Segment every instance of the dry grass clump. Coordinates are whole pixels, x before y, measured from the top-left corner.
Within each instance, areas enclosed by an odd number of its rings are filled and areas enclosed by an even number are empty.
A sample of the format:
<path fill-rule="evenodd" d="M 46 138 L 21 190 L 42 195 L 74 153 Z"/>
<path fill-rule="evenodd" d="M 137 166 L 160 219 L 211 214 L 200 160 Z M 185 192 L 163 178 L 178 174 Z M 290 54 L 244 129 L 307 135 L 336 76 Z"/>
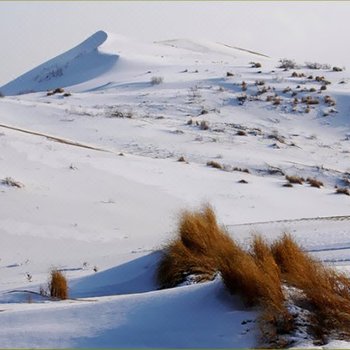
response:
<path fill-rule="evenodd" d="M 54 298 L 61 299 L 67 299 L 68 297 L 68 284 L 66 279 L 62 272 L 56 269 L 53 269 L 50 274 L 50 280 L 48 284 L 49 295 Z"/>
<path fill-rule="evenodd" d="M 327 70 L 325 69 L 329 69 L 332 67 L 328 64 L 323 64 L 316 62 L 305 62 L 305 64 L 308 69 L 312 69 L 317 70 L 322 69 Z"/>
<path fill-rule="evenodd" d="M 259 62 L 250 62 L 251 66 L 251 68 L 261 68 L 262 66 L 263 65 Z"/>
<path fill-rule="evenodd" d="M 234 246 L 233 242 L 226 234 L 223 229 L 218 226 L 214 212 L 210 206 L 204 206 L 199 212 L 184 211 L 181 215 L 176 239 L 167 246 L 157 272 L 157 279 L 161 288 L 166 288 L 173 287 L 181 283 L 185 282 L 188 276 L 195 276 L 195 281 L 200 281 L 213 279 L 218 269 L 218 256 L 229 246 Z"/>
<path fill-rule="evenodd" d="M 305 253 L 295 242 L 290 235 L 284 234 L 282 238 L 274 243 L 271 248 L 273 256 L 281 271 L 283 279 L 288 283 L 302 290 L 305 296 L 308 307 L 313 314 L 312 323 L 314 335 L 324 338 L 327 335 L 332 331 L 337 331 L 350 337 L 350 279 L 343 275 L 323 265 Z"/>
<path fill-rule="evenodd" d="M 223 166 L 219 163 L 215 161 L 208 161 L 206 164 L 207 166 L 212 167 L 218 169 L 223 169 Z"/>
<path fill-rule="evenodd" d="M 298 72 L 294 71 L 291 76 L 291 77 L 296 78 L 306 77 L 305 76 L 305 74 L 301 72 L 302 73 L 296 73 Z"/>
<path fill-rule="evenodd" d="M 185 282 L 189 276 L 195 276 L 193 281 L 198 282 L 211 280 L 213 279 L 217 270 L 217 267 L 214 260 L 210 258 L 205 258 L 195 254 L 183 244 L 182 239 L 176 239 L 168 245 L 164 252 L 164 255 L 158 268 L 157 273 L 157 281 L 160 288 L 171 288 Z"/>
<path fill-rule="evenodd" d="M 291 176 L 287 175 L 285 177 L 288 182 L 292 184 L 303 184 L 304 180 L 305 182 L 304 178 L 301 177 L 296 175 Z"/>
<path fill-rule="evenodd" d="M 232 170 L 233 171 L 235 171 L 247 173 L 249 174 L 250 172 L 248 168 L 233 167 Z"/>
<path fill-rule="evenodd" d="M 153 76 L 150 81 L 151 85 L 158 85 L 162 83 L 163 83 L 164 79 L 163 77 L 157 76 Z"/>
<path fill-rule="evenodd" d="M 297 69 L 298 67 L 298 66 L 294 60 L 290 59 L 283 58 L 285 59 L 279 59 L 279 66 L 276 68 L 281 68 L 286 70 L 291 69 Z"/>
<path fill-rule="evenodd" d="M 274 260 L 269 248 L 260 237 L 255 237 L 252 247 L 251 252 L 246 252 L 235 243 L 217 223 L 214 211 L 210 206 L 205 206 L 199 211 L 186 211 L 181 214 L 177 236 L 166 248 L 157 272 L 157 280 L 161 288 L 173 287 L 184 282 L 190 277 L 197 282 L 214 279 L 216 272 L 220 272 L 225 285 L 230 292 L 241 296 L 246 305 L 252 306 L 257 305 L 263 308 L 261 322 L 264 340 L 269 342 L 274 341 L 276 336 L 291 328 L 292 320 L 284 305 L 284 298 L 282 290 L 279 269 Z"/>
<path fill-rule="evenodd" d="M 327 95 L 325 96 L 324 97 L 324 103 L 329 105 L 330 106 L 335 106 L 336 104 L 336 102 L 331 96 Z"/>
<path fill-rule="evenodd" d="M 24 186 L 25 185 L 18 181 L 17 181 L 10 177 L 6 177 L 5 179 L 1 180 L 1 184 L 8 186 L 19 188 L 23 188 Z"/>
<path fill-rule="evenodd" d="M 350 196 L 350 192 L 348 188 L 343 187 L 339 187 L 336 189 L 336 193 L 339 194 L 344 194 Z"/>
<path fill-rule="evenodd" d="M 243 130 L 238 130 L 236 134 L 236 135 L 241 136 L 247 136 L 247 133 Z"/>
<path fill-rule="evenodd" d="M 272 105 L 273 104 L 275 106 L 282 104 L 281 103 L 281 98 L 279 97 L 274 97 Z"/>
<path fill-rule="evenodd" d="M 301 102 L 306 104 L 309 105 L 314 105 L 319 104 L 319 100 L 316 98 L 314 98 L 310 96 L 304 96 L 303 98 L 302 96 Z"/>
<path fill-rule="evenodd" d="M 207 121 L 203 120 L 202 120 L 199 125 L 200 130 L 208 130 L 209 128 L 209 123 Z"/>
<path fill-rule="evenodd" d="M 207 205 L 199 211 L 184 211 L 180 218 L 177 236 L 166 248 L 157 272 L 158 282 L 161 288 L 173 287 L 184 282 L 190 277 L 196 282 L 212 280 L 219 271 L 225 285 L 232 294 L 239 294 L 247 306 L 259 306 L 261 313 L 258 321 L 262 335 L 263 343 L 275 348 L 288 346 L 288 342 L 283 336 L 292 332 L 295 326 L 294 319 L 286 307 L 283 289 L 283 284 L 295 287 L 301 292 L 296 301 L 310 312 L 310 323 L 314 337 L 319 341 L 326 342 L 326 337 L 332 333 L 339 337 L 350 337 L 350 279 L 345 276 L 323 265 L 304 252 L 288 234 L 284 234 L 280 239 L 269 245 L 259 236 L 255 236 L 250 251 L 245 251 L 228 236 L 225 230 L 218 225 L 213 209 Z"/>
<path fill-rule="evenodd" d="M 314 178 L 310 178 L 308 177 L 306 181 L 308 182 L 306 183 L 309 183 L 311 187 L 322 188 L 320 187 L 324 186 L 323 182 L 320 181 Z"/>
<path fill-rule="evenodd" d="M 265 81 L 263 80 L 256 80 L 255 83 L 256 86 L 261 86 L 265 85 Z"/>
<path fill-rule="evenodd" d="M 332 68 L 333 73 L 334 72 L 339 72 L 343 71 L 343 69 L 339 67 L 335 66 Z"/>

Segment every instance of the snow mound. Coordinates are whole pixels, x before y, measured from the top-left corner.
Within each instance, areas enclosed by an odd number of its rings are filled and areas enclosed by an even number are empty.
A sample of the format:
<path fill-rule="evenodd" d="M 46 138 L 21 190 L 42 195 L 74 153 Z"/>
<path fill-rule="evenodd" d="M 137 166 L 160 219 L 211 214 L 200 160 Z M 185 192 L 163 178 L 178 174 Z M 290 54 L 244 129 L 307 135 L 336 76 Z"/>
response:
<path fill-rule="evenodd" d="M 64 87 L 78 84 L 90 80 L 103 74 L 111 69 L 115 64 L 119 57 L 118 55 L 99 51 L 99 47 L 107 41 L 108 37 L 107 33 L 103 31 L 98 31 L 80 44 L 66 52 L 42 64 L 17 78 L 0 88 L 1 92 L 6 95 L 16 95 L 26 93 L 43 91 L 60 87 Z"/>

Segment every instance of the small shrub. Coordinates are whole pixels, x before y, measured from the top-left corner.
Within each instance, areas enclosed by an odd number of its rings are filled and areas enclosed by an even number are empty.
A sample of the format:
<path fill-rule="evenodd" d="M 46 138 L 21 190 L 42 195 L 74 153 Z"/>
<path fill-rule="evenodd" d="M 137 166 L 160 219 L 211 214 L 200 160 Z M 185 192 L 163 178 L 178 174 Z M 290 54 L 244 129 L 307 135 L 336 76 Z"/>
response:
<path fill-rule="evenodd" d="M 315 62 L 305 62 L 306 67 L 309 69 L 319 70 L 320 69 L 329 69 L 332 67 L 328 64 L 323 64 Z"/>
<path fill-rule="evenodd" d="M 274 97 L 272 105 L 273 104 L 275 106 L 277 106 L 281 104 L 281 98 L 279 97 Z"/>
<path fill-rule="evenodd" d="M 309 183 L 311 187 L 322 188 L 320 187 L 324 186 L 323 182 L 320 181 L 314 178 L 310 178 L 308 177 L 306 181 L 308 182 L 306 183 Z"/>
<path fill-rule="evenodd" d="M 323 76 L 316 76 L 315 79 L 315 81 L 320 82 L 324 81 L 325 79 L 325 77 Z"/>
<path fill-rule="evenodd" d="M 319 104 L 319 100 L 316 98 L 311 97 L 313 96 L 303 96 L 301 100 L 301 102 L 306 104 L 309 105 L 314 105 Z"/>
<path fill-rule="evenodd" d="M 241 136 L 247 136 L 247 133 L 243 130 L 238 130 L 236 134 L 236 135 Z"/>
<path fill-rule="evenodd" d="M 72 95 L 70 92 L 66 92 L 62 95 L 65 97 L 68 97 Z"/>
<path fill-rule="evenodd" d="M 124 119 L 122 118 L 132 119 L 133 115 L 133 112 L 131 111 L 122 111 L 115 107 L 111 107 L 113 108 L 109 108 L 107 111 L 106 117 L 111 118 L 119 118 Z"/>
<path fill-rule="evenodd" d="M 231 72 L 227 72 L 226 75 L 226 77 L 231 77 L 235 75 Z"/>
<path fill-rule="evenodd" d="M 296 175 L 290 176 L 286 175 L 285 177 L 288 182 L 292 184 L 303 184 L 304 180 L 305 182 L 304 178 L 301 177 Z"/>
<path fill-rule="evenodd" d="M 286 183 L 281 186 L 289 188 L 293 187 L 293 184 L 289 182 Z"/>
<path fill-rule="evenodd" d="M 276 68 L 289 69 L 297 69 L 298 67 L 298 66 L 294 60 L 284 58 L 279 60 L 279 66 Z"/>
<path fill-rule="evenodd" d="M 327 86 L 326 85 L 322 85 L 320 88 L 321 91 L 327 90 Z"/>
<path fill-rule="evenodd" d="M 180 162 L 186 162 L 185 158 L 183 157 L 185 156 L 180 156 L 177 161 Z"/>
<path fill-rule="evenodd" d="M 342 188 L 340 188 L 340 187 L 336 189 L 336 193 L 338 194 L 342 194 L 350 196 L 350 192 L 349 189 L 344 187 Z"/>
<path fill-rule="evenodd" d="M 309 89 L 309 92 L 314 93 L 312 92 L 316 92 L 316 88 L 313 87 Z"/>
<path fill-rule="evenodd" d="M 295 70 L 291 75 L 291 77 L 296 78 L 300 78 L 305 77 L 305 74 L 301 72 L 302 73 L 297 73 Z"/>
<path fill-rule="evenodd" d="M 62 93 L 64 93 L 65 90 L 62 88 L 56 88 L 53 90 L 53 94 Z"/>
<path fill-rule="evenodd" d="M 328 104 L 330 106 L 335 106 L 336 104 L 335 100 L 332 97 L 328 95 L 327 94 L 324 98 L 324 103 Z"/>
<path fill-rule="evenodd" d="M 256 86 L 260 86 L 265 85 L 265 81 L 263 80 L 256 80 L 255 83 Z"/>
<path fill-rule="evenodd" d="M 49 293 L 52 298 L 55 298 L 63 300 L 68 298 L 68 284 L 66 279 L 62 272 L 55 269 L 53 269 L 50 274 L 50 280 L 48 286 Z"/>
<path fill-rule="evenodd" d="M 239 104 L 243 105 L 244 103 L 247 99 L 247 95 L 243 94 L 239 96 L 237 96 L 237 100 L 239 101 Z"/>
<path fill-rule="evenodd" d="M 246 91 L 247 89 L 247 83 L 244 81 L 242 81 L 241 86 L 242 91 Z"/>
<path fill-rule="evenodd" d="M 284 144 L 285 142 L 285 137 L 279 134 L 278 133 L 277 131 L 273 131 L 271 135 L 270 133 L 267 137 L 269 138 L 267 139 L 272 139 Z"/>
<path fill-rule="evenodd" d="M 0 90 L 0 98 L 3 98 L 4 96 L 4 95 Z"/>
<path fill-rule="evenodd" d="M 339 72 L 343 71 L 343 69 L 339 67 L 335 66 L 332 68 L 333 73 L 334 72 Z"/>
<path fill-rule="evenodd" d="M 220 163 L 213 161 L 208 161 L 206 164 L 207 166 L 218 169 L 223 169 L 223 167 Z"/>
<path fill-rule="evenodd" d="M 289 86 L 287 87 L 284 89 L 283 88 L 283 93 L 287 93 L 291 91 L 291 89 Z"/>
<path fill-rule="evenodd" d="M 199 125 L 200 130 L 207 130 L 209 129 L 209 125 L 207 121 L 203 120 L 202 120 Z"/>
<path fill-rule="evenodd" d="M 247 173 L 249 174 L 250 172 L 248 168 L 244 168 L 234 167 L 233 166 L 232 171 L 235 171 Z"/>
<path fill-rule="evenodd" d="M 244 180 L 246 179 L 242 179 L 238 181 L 238 183 L 243 184 L 248 184 L 248 181 Z"/>
<path fill-rule="evenodd" d="M 19 188 L 23 188 L 24 186 L 25 185 L 20 182 L 15 180 L 10 177 L 6 177 L 5 179 L 1 180 L 1 182 L 2 184 L 7 186 Z"/>
<path fill-rule="evenodd" d="M 153 76 L 150 81 L 151 85 L 158 85 L 162 83 L 163 83 L 164 80 L 163 77 L 157 76 Z"/>
<path fill-rule="evenodd" d="M 262 66 L 262 64 L 258 62 L 250 62 L 251 66 L 251 68 L 261 68 Z"/>

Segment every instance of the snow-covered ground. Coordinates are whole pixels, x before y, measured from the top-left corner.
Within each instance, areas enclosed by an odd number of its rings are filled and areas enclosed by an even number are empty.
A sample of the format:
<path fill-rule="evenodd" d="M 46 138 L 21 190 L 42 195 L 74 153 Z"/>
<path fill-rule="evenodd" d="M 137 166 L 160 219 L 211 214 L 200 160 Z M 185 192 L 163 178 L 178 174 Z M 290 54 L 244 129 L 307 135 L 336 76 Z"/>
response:
<path fill-rule="evenodd" d="M 346 71 L 334 72 L 330 69 L 313 70 L 303 67 L 286 71 L 277 67 L 278 59 L 218 43 L 198 42 L 182 39 L 150 44 L 136 42 L 116 35 L 98 32 L 78 46 L 47 62 L 0 88 L 5 97 L 0 99 L 0 179 L 10 177 L 24 185 L 21 189 L 0 183 L 0 232 L 1 236 L 0 263 L 0 347 L 252 347 L 258 345 L 258 330 L 255 324 L 256 311 L 245 309 L 238 300 L 228 295 L 219 279 L 207 284 L 184 286 L 169 290 L 159 290 L 153 278 L 161 249 L 175 234 L 178 215 L 182 209 L 195 208 L 208 201 L 216 210 L 219 220 L 239 243 L 248 246 L 252 232 L 260 232 L 270 241 L 285 231 L 291 232 L 302 246 L 320 259 L 347 271 L 350 259 L 350 196 L 335 194 L 334 186 L 350 187 L 350 102 L 349 75 Z M 69 281 L 71 300 L 54 302 L 25 291 L 37 292 L 47 281 L 49 271 L 53 266 L 63 270 Z M 325 184 L 320 190 L 306 184 L 283 187 L 286 182 L 283 174 L 317 178 Z M 307 95 L 320 102 L 309 107 L 300 100 Z M 71 94 L 47 94 L 47 90 L 60 87 Z M 221 163 L 221 170 L 205 166 L 209 160 Z M 334 341 L 327 346 L 349 347 L 349 343 Z M 331 83 L 321 90 L 325 82 L 315 80 L 316 75 Z M 299 340 L 295 346 L 309 346 L 313 344 Z M 252 68 L 252 62 L 261 62 L 262 68 Z M 306 74 L 301 77 L 291 77 L 293 71 Z M 326 94 L 337 104 L 325 103 Z M 275 93 L 279 96 L 279 104 L 273 104 Z M 242 92 L 242 80 L 248 85 Z M 187 162 L 177 162 L 182 155 Z"/>

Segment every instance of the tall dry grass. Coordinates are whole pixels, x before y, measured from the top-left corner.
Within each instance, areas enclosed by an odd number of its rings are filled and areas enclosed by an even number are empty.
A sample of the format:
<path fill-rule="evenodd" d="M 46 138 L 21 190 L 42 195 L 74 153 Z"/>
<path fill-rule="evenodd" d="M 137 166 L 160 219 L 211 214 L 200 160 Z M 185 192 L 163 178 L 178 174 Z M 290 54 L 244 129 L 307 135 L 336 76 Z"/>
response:
<path fill-rule="evenodd" d="M 282 276 L 286 283 L 294 286 L 302 290 L 305 295 L 307 307 L 313 312 L 312 325 L 312 329 L 315 335 L 320 338 L 325 339 L 326 336 L 335 331 L 349 337 L 350 335 L 350 279 L 344 275 L 314 259 L 302 250 L 302 248 L 294 241 L 290 235 L 284 234 L 281 238 L 272 245 L 271 250 L 274 257 L 282 272 Z"/>
<path fill-rule="evenodd" d="M 66 279 L 62 272 L 57 270 L 58 269 L 53 269 L 50 273 L 50 280 L 48 284 L 48 288 L 50 296 L 54 298 L 61 299 L 67 299 L 68 297 L 68 284 Z"/>
<path fill-rule="evenodd" d="M 250 251 L 245 251 L 233 240 L 229 236 L 224 229 L 218 225 L 214 211 L 210 206 L 206 205 L 200 211 L 185 211 L 181 214 L 176 238 L 168 244 L 158 268 L 157 275 L 159 285 L 163 288 L 173 287 L 185 281 L 188 276 L 196 276 L 197 281 L 212 280 L 219 271 L 225 285 L 230 293 L 239 295 L 247 306 L 258 306 L 261 311 L 259 319 L 263 343 L 268 346 L 283 347 L 288 344 L 283 335 L 291 333 L 295 327 L 294 320 L 286 306 L 283 285 L 293 286 L 301 290 L 301 298 L 304 306 L 308 308 L 311 313 L 310 323 L 314 337 L 325 342 L 326 337 L 332 332 L 337 332 L 337 337 L 350 337 L 350 279 L 330 268 L 325 266 L 303 251 L 290 235 L 285 234 L 271 245 L 267 244 L 261 236 L 254 236 Z"/>

